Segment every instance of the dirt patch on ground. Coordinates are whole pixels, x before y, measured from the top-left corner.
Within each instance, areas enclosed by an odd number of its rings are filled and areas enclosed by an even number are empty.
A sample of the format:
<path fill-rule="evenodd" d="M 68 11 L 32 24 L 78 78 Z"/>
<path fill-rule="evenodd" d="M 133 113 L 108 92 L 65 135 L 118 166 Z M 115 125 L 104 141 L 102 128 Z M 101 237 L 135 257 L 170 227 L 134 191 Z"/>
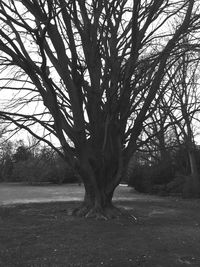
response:
<path fill-rule="evenodd" d="M 199 200 L 190 201 L 172 198 L 156 198 L 149 196 L 142 201 L 142 197 L 134 198 L 134 194 L 132 200 L 116 199 L 114 203 L 120 207 L 124 207 L 124 214 L 119 218 L 106 221 L 101 221 L 72 217 L 67 215 L 67 209 L 78 206 L 79 202 L 64 202 L 33 204 L 27 204 L 12 206 L 0 206 L 0 266 L 4 267 L 25 266 L 43 267 L 50 266 L 54 267 L 59 266 L 78 266 L 86 267 L 111 266 L 117 267 L 136 266 L 148 266 L 156 267 L 161 266 L 166 267 L 173 266 L 200 266 L 200 211 Z"/>

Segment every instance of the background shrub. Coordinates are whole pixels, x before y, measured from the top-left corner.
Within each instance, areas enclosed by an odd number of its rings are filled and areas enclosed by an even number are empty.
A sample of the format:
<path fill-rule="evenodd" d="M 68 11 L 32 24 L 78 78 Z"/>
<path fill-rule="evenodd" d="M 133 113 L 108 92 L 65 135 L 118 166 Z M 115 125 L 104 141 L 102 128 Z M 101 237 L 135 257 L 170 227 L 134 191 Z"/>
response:
<path fill-rule="evenodd" d="M 68 167 L 65 161 L 58 156 L 52 149 L 45 147 L 40 147 L 36 149 L 30 148 L 24 145 L 23 142 L 18 142 L 18 146 L 14 149 L 13 147 L 8 149 L 6 148 L 5 152 L 2 156 L 0 162 L 0 181 L 11 182 L 25 182 L 33 184 L 36 183 L 71 183 L 78 182 L 81 178 L 77 175 L 76 171 Z"/>
<path fill-rule="evenodd" d="M 133 187 L 139 192 L 148 193 L 156 193 L 159 191 L 163 191 L 166 185 L 170 182 L 175 178 L 175 171 L 173 166 L 171 162 L 166 161 L 164 162 L 160 162 L 159 164 L 155 164 L 151 166 L 145 165 L 137 165 L 133 168 L 132 173 L 129 178 L 128 184 Z"/>

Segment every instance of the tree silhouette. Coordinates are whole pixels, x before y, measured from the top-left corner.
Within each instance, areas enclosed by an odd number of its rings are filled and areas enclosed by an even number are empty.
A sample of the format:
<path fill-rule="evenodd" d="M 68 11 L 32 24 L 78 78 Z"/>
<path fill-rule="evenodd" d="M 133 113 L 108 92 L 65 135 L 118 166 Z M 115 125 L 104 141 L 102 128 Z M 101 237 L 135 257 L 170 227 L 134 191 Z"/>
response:
<path fill-rule="evenodd" d="M 2 0 L 0 4 L 0 18 L 1 84 L 2 92 L 13 91 L 12 96 L 9 103 L 0 112 L 0 117 L 16 126 L 14 130 L 20 128 L 26 130 L 35 137 L 46 142 L 58 152 L 66 160 L 66 164 L 78 166 L 85 188 L 85 196 L 83 206 L 74 212 L 87 217 L 92 216 L 111 217 L 116 211 L 112 204 L 113 193 L 122 178 L 123 171 L 133 153 L 136 149 L 136 143 L 144 122 L 153 111 L 163 93 L 165 86 L 164 73 L 174 64 L 171 54 L 178 53 L 179 41 L 185 36 L 198 30 L 199 16 L 198 1 L 192 0 L 188 1 L 152 0 L 147 1 L 137 0 L 111 0 L 107 1 L 93 0 L 76 0 L 72 1 L 56 0 Z M 48 135 L 53 135 L 59 140 L 62 150 L 58 149 L 49 139 Z M 43 131 L 36 132 L 34 124 L 40 125 Z"/>

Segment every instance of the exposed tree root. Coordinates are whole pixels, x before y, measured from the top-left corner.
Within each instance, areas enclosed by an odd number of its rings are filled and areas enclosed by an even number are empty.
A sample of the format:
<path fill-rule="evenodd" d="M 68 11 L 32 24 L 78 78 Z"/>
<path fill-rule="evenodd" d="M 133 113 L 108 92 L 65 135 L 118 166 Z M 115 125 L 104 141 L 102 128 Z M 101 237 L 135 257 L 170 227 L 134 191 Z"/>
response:
<path fill-rule="evenodd" d="M 89 206 L 84 204 L 83 203 L 80 207 L 73 209 L 75 210 L 70 210 L 68 211 L 68 215 L 76 216 L 78 217 L 91 218 L 99 220 L 107 220 L 122 217 L 120 216 L 125 216 L 127 217 L 135 222 L 137 222 L 137 218 L 136 217 L 125 210 L 121 208 L 118 208 L 112 205 L 109 205 L 104 208 L 100 207 Z"/>

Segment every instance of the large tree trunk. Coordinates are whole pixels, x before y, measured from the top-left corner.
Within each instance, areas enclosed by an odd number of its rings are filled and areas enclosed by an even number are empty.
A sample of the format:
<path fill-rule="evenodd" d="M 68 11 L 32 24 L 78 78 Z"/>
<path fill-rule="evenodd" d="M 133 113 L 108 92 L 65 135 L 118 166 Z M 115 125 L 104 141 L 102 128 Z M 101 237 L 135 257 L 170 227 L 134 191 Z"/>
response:
<path fill-rule="evenodd" d="M 94 188 L 92 184 L 85 184 L 84 182 L 85 190 L 85 194 L 83 202 L 80 207 L 76 208 L 73 212 L 74 215 L 81 216 L 88 218 L 107 219 L 115 217 L 119 214 L 119 212 L 112 202 L 113 192 L 115 191 L 109 193 L 105 192 L 105 188 Z"/>
<path fill-rule="evenodd" d="M 104 148 L 104 151 L 98 149 L 98 146 L 93 145 L 89 140 L 86 144 L 81 146 L 81 149 L 79 155 L 79 165 L 80 173 L 85 189 L 85 196 L 82 205 L 73 211 L 73 214 L 86 217 L 103 218 L 105 219 L 114 217 L 119 214 L 119 210 L 113 206 L 112 200 L 115 188 L 117 187 L 120 182 L 122 175 L 123 167 L 122 152 L 120 143 L 119 138 L 115 138 L 108 142 Z M 113 144 L 113 140 L 117 141 Z"/>
<path fill-rule="evenodd" d="M 190 167 L 191 173 L 189 177 L 188 176 L 185 182 L 184 192 L 183 193 L 185 197 L 191 197 L 189 198 L 195 197 L 199 197 L 200 195 L 200 184 L 199 175 L 198 171 L 197 164 L 194 152 L 191 148 L 188 152 Z"/>
<path fill-rule="evenodd" d="M 190 174 L 186 179 L 183 191 L 183 196 L 186 197 L 192 198 L 193 197 L 200 197 L 200 183 L 199 174 L 197 166 L 197 164 L 195 156 L 195 144 L 191 141 L 191 137 L 187 143 L 187 151 L 189 160 L 190 168 Z"/>

